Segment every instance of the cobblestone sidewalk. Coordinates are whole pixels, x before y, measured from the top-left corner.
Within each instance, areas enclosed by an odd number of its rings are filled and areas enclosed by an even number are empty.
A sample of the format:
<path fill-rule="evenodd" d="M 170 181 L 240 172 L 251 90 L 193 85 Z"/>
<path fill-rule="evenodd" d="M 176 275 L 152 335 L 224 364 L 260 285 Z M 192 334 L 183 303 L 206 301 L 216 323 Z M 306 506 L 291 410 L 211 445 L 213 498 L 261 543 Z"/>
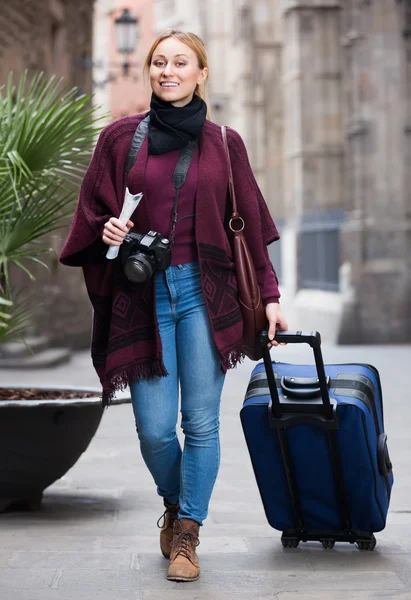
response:
<path fill-rule="evenodd" d="M 350 545 L 337 544 L 333 550 L 324 551 L 319 543 L 301 544 L 298 549 L 282 549 L 279 533 L 267 525 L 245 445 L 238 415 L 252 366 L 248 361 L 229 373 L 223 395 L 221 422 L 222 461 L 207 521 L 202 529 L 199 553 L 202 569 L 200 581 L 189 584 L 170 583 L 165 579 L 167 563 L 159 553 L 156 522 L 162 511 L 162 505 L 139 453 L 130 405 L 114 406 L 106 412 L 97 434 L 86 452 L 69 473 L 46 491 L 42 511 L 30 513 L 10 513 L 0 516 L 0 600 L 180 600 L 184 598 L 195 600 L 344 600 L 411 599 L 411 437 L 409 432 L 411 420 L 410 383 L 411 347 L 324 347 L 326 362 L 370 362 L 381 371 L 384 394 L 386 428 L 396 478 L 387 528 L 377 536 L 378 543 L 374 553 L 361 553 Z M 48 371 L 0 371 L 2 385 L 24 381 L 31 384 L 61 384 L 92 385 L 98 383 L 87 353 L 78 353 L 69 365 Z M 307 348 L 289 346 L 272 352 L 273 358 L 287 362 L 306 362 L 311 359 Z"/>

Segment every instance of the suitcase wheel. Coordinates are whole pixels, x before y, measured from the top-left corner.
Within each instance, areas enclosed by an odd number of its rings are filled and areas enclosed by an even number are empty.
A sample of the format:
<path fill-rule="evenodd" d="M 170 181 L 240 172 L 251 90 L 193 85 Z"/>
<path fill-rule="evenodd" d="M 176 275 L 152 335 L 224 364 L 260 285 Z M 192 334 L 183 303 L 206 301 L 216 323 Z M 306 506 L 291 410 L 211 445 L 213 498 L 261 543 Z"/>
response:
<path fill-rule="evenodd" d="M 333 548 L 335 544 L 335 540 L 328 539 L 326 540 L 320 540 L 324 549 L 331 549 Z"/>
<path fill-rule="evenodd" d="M 372 535 L 370 540 L 358 540 L 357 539 L 356 544 L 359 550 L 368 551 L 373 551 L 376 545 L 376 539 L 374 535 Z"/>
<path fill-rule="evenodd" d="M 286 538 L 282 537 L 281 540 L 282 544 L 284 548 L 297 548 L 299 544 L 300 540 L 297 538 Z"/>

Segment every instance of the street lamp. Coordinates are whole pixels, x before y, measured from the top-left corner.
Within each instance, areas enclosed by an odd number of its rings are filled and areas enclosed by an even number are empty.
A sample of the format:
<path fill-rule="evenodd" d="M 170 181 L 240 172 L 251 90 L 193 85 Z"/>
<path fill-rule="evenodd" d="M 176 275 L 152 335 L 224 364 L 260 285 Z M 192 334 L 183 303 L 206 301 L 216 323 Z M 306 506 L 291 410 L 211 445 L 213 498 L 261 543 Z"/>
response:
<path fill-rule="evenodd" d="M 128 59 L 128 55 L 134 51 L 138 37 L 138 19 L 132 16 L 129 9 L 123 9 L 122 13 L 115 21 L 115 29 L 118 52 L 123 56 L 122 63 L 123 73 L 124 77 L 128 77 L 131 64 Z"/>
<path fill-rule="evenodd" d="M 133 52 L 137 41 L 138 25 L 138 19 L 132 16 L 129 9 L 124 9 L 122 13 L 115 21 L 115 27 L 118 51 L 123 54 L 128 54 Z"/>
<path fill-rule="evenodd" d="M 129 55 L 134 52 L 139 36 L 138 24 L 139 20 L 131 14 L 130 10 L 126 8 L 114 22 L 115 30 L 115 35 L 117 46 L 117 52 L 122 56 L 120 64 L 116 63 L 108 63 L 108 67 L 117 67 L 121 65 L 123 77 L 129 77 L 131 67 L 140 67 L 140 63 L 133 63 L 129 61 Z M 89 57 L 83 55 L 83 67 L 85 71 L 91 68 L 104 68 L 102 61 L 95 62 Z M 113 73 L 108 72 L 106 79 L 102 81 L 94 82 L 94 87 L 103 87 L 110 82 L 116 81 L 117 77 Z M 133 79 L 137 81 L 139 77 L 135 76 Z"/>

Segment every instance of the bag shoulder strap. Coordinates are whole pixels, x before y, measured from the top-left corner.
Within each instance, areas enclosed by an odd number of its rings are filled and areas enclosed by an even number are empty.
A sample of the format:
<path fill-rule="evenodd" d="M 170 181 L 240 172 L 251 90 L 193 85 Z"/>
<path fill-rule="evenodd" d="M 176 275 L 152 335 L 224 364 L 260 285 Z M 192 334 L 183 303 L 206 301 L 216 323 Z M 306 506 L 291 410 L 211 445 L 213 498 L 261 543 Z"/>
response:
<path fill-rule="evenodd" d="M 231 161 L 230 156 L 228 144 L 226 126 L 221 126 L 221 131 L 228 165 L 229 187 L 229 191 L 233 208 L 233 213 L 238 214 L 237 209 L 237 205 L 235 192 Z"/>

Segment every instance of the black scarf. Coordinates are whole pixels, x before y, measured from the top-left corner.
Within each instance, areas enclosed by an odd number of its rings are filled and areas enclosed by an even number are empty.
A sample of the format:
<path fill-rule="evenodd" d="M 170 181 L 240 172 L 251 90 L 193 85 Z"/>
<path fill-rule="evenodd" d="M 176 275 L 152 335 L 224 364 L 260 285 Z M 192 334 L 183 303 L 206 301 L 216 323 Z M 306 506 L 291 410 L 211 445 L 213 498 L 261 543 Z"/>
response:
<path fill-rule="evenodd" d="M 183 148 L 190 141 L 197 139 L 200 134 L 206 118 L 207 109 L 207 105 L 198 95 L 194 95 L 192 101 L 187 105 L 183 107 L 175 107 L 172 103 L 161 100 L 153 92 L 150 107 L 150 121 L 148 137 L 148 154 L 163 154 L 178 149 Z"/>

